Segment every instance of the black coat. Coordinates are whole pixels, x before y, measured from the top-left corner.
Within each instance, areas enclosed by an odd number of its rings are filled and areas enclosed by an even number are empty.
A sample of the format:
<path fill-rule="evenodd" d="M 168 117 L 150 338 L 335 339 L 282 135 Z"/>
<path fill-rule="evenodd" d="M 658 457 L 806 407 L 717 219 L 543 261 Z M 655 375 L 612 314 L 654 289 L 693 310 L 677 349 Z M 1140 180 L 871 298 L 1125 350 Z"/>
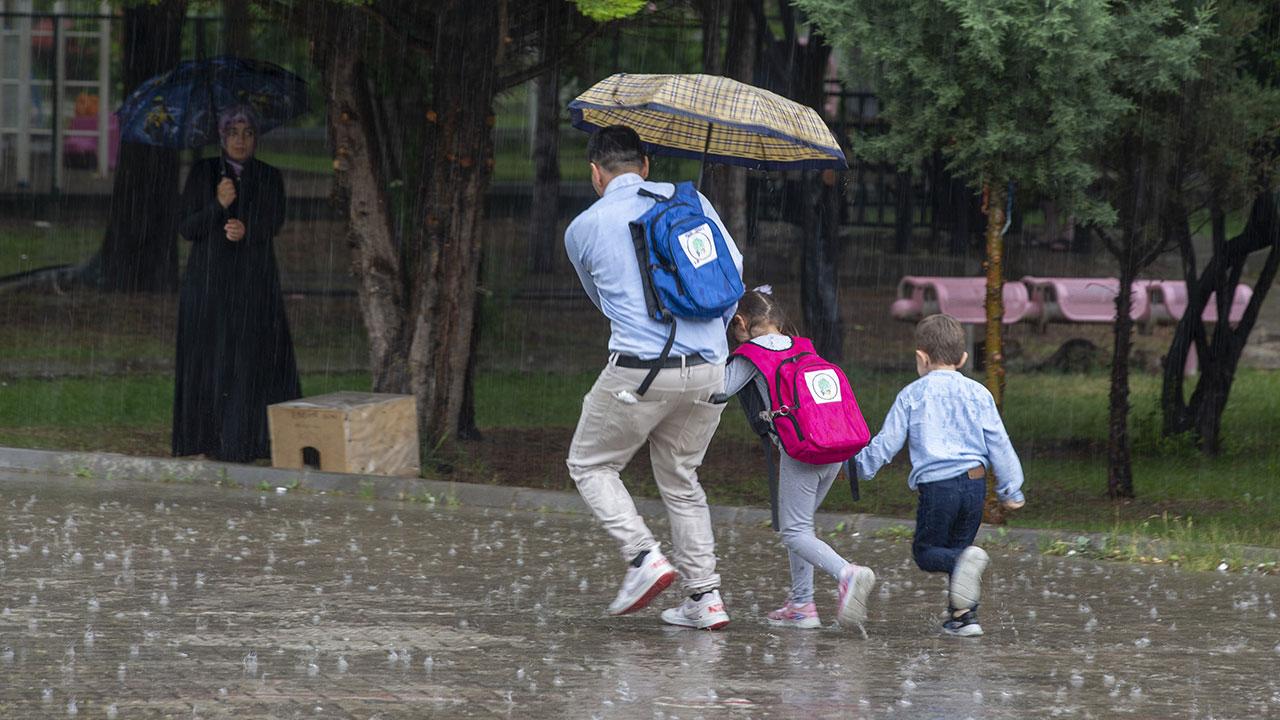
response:
<path fill-rule="evenodd" d="M 266 406 L 302 396 L 285 310 L 272 240 L 285 219 L 285 198 L 281 176 L 275 167 L 250 159 L 237 182 L 237 200 L 225 211 L 216 200 L 216 187 L 222 177 L 222 160 L 213 158 L 196 162 L 188 176 L 180 202 L 181 233 L 192 245 L 180 291 L 172 449 L 174 455 L 204 454 L 224 461 L 243 462 L 270 456 Z M 246 236 L 238 242 L 227 241 L 223 227 L 230 217 L 240 218 L 246 228 Z"/>

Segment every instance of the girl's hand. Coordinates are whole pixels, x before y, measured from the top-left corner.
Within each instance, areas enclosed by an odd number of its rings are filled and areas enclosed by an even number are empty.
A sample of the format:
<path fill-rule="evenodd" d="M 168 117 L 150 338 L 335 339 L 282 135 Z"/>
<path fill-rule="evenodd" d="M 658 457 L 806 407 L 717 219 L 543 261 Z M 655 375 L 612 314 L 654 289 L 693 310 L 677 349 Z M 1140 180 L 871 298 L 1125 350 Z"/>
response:
<path fill-rule="evenodd" d="M 224 177 L 217 186 L 217 202 L 225 209 L 229 208 L 236 198 L 235 184 L 230 178 Z"/>
<path fill-rule="evenodd" d="M 1004 500 L 1001 504 L 1004 509 L 1012 511 L 1022 508 L 1025 504 L 1025 500 Z"/>
<path fill-rule="evenodd" d="M 246 231 L 244 224 L 238 219 L 232 218 L 224 226 L 227 240 L 234 242 L 238 242 L 245 237 Z"/>

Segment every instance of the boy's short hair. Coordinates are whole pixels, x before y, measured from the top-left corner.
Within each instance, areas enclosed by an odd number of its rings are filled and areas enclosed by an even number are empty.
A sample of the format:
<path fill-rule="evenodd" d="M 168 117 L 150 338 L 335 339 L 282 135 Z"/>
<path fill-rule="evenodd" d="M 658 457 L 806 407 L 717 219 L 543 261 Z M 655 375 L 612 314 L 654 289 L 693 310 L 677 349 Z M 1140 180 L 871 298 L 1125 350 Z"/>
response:
<path fill-rule="evenodd" d="M 947 365 L 959 365 L 966 350 L 966 340 L 965 333 L 960 323 L 952 316 L 945 314 L 936 314 L 923 318 L 917 325 L 915 331 L 916 347 L 928 355 L 932 363 Z"/>
<path fill-rule="evenodd" d="M 609 173 L 615 174 L 625 169 L 641 170 L 646 156 L 642 142 L 635 130 L 624 125 L 613 125 L 602 128 L 590 136 L 587 147 L 587 160 Z"/>

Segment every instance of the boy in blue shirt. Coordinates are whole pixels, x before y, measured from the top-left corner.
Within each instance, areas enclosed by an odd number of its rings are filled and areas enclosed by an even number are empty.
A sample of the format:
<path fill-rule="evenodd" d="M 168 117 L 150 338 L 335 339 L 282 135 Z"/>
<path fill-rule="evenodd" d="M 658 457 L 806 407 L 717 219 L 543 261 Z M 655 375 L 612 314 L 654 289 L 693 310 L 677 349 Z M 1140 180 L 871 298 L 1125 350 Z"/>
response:
<path fill-rule="evenodd" d="M 949 573 L 949 615 L 942 628 L 945 633 L 960 636 L 983 635 L 976 613 L 981 591 L 981 578 L 989 559 L 985 550 L 973 544 L 983 516 L 988 464 L 997 477 L 996 493 L 1005 508 L 1012 510 L 1024 505 L 1022 469 L 989 390 L 958 372 L 967 360 L 965 333 L 959 322 L 949 315 L 937 314 L 922 319 L 915 329 L 917 371 L 921 377 L 900 391 L 879 433 L 851 461 L 860 480 L 869 480 L 899 452 L 908 439 L 912 467 L 907 484 L 920 495 L 912 551 L 916 563 L 923 571 Z"/>

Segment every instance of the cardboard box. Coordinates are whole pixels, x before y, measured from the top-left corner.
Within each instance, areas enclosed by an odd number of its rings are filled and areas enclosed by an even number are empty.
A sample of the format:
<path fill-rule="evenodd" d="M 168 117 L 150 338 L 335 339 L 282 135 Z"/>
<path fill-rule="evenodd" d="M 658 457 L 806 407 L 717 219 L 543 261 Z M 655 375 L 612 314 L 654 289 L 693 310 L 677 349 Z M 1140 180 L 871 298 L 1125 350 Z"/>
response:
<path fill-rule="evenodd" d="M 273 467 L 296 469 L 312 467 L 325 471 L 361 474 L 415 476 L 419 474 L 419 438 L 414 397 L 407 395 L 349 392 L 338 392 L 268 406 L 268 411 Z"/>

